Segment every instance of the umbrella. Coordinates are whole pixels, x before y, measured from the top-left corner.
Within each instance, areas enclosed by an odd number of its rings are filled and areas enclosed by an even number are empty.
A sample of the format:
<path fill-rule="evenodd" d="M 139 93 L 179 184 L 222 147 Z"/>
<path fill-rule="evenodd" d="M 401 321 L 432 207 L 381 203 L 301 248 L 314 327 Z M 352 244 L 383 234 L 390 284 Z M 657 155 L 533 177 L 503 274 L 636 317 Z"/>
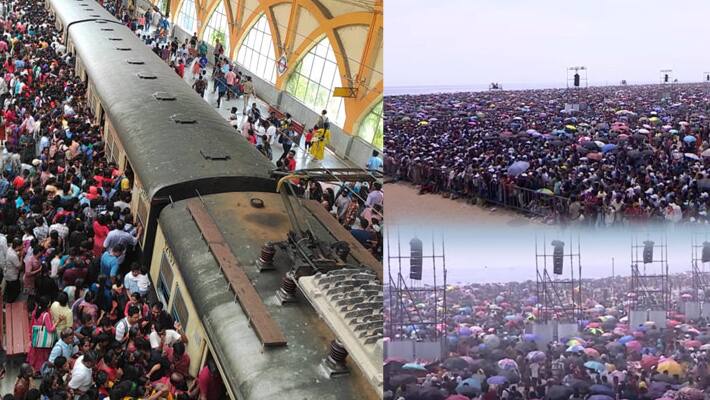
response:
<path fill-rule="evenodd" d="M 499 375 L 488 378 L 486 382 L 490 385 L 500 385 L 505 384 L 508 380 L 508 378 L 504 376 Z"/>
<path fill-rule="evenodd" d="M 483 343 L 489 348 L 493 349 L 497 348 L 500 344 L 500 340 L 497 336 L 490 334 L 492 335 L 486 335 L 483 340 Z"/>
<path fill-rule="evenodd" d="M 402 368 L 403 370 L 416 371 L 426 371 L 426 369 L 423 365 L 415 363 L 406 363 Z"/>
<path fill-rule="evenodd" d="M 481 392 L 481 383 L 478 379 L 468 378 L 459 383 L 455 389 L 458 394 L 477 394 Z"/>
<path fill-rule="evenodd" d="M 573 389 L 567 386 L 557 385 L 553 385 L 555 386 L 550 387 L 545 397 L 546 400 L 565 400 L 569 398 L 573 393 Z"/>
<path fill-rule="evenodd" d="M 695 143 L 697 139 L 695 138 L 697 137 L 690 135 L 688 135 L 683 138 L 683 140 L 684 142 L 689 143 Z"/>
<path fill-rule="evenodd" d="M 508 175 L 515 177 L 521 174 L 527 170 L 530 166 L 529 162 L 523 161 L 516 161 L 507 168 Z"/>
<path fill-rule="evenodd" d="M 404 384 L 416 383 L 418 378 L 414 375 L 408 374 L 400 374 L 398 375 L 393 376 L 389 379 L 389 383 L 392 387 L 396 388 Z"/>
<path fill-rule="evenodd" d="M 616 144 L 610 143 L 602 146 L 601 151 L 602 149 L 602 153 L 606 154 L 607 153 L 614 150 L 618 147 Z"/>
<path fill-rule="evenodd" d="M 668 371 L 668 375 L 681 375 L 683 371 L 681 365 L 673 359 L 666 359 L 658 364 L 657 371 L 661 373 Z"/>
<path fill-rule="evenodd" d="M 700 159 L 701 158 L 697 155 L 693 153 L 685 153 L 684 156 L 689 159 L 696 160 L 696 161 Z"/>
<path fill-rule="evenodd" d="M 614 400 L 615 397 L 612 395 L 595 394 L 587 398 L 587 400 Z"/>
<path fill-rule="evenodd" d="M 498 367 L 502 370 L 513 370 L 518 368 L 517 364 L 514 360 L 507 358 L 499 361 L 498 362 Z"/>
<path fill-rule="evenodd" d="M 640 351 L 642 347 L 641 343 L 638 341 L 634 340 L 629 342 L 628 342 L 625 344 L 626 348 L 630 351 L 636 352 L 640 352 Z"/>
<path fill-rule="evenodd" d="M 574 346 L 569 346 L 566 350 L 566 352 L 576 353 L 577 352 L 583 352 L 585 348 L 583 346 L 579 345 L 572 345 Z"/>
<path fill-rule="evenodd" d="M 624 336 L 618 340 L 618 343 L 623 344 L 625 344 L 629 342 L 634 340 L 634 337 L 631 335 L 628 335 Z"/>
<path fill-rule="evenodd" d="M 701 390 L 696 388 L 688 387 L 684 387 L 679 390 L 680 397 L 681 399 L 692 400 L 703 400 L 704 398 L 704 392 Z"/>
<path fill-rule="evenodd" d="M 528 352 L 527 358 L 529 361 L 534 362 L 541 362 L 545 360 L 546 356 L 544 352 L 540 351 L 533 351 L 529 353 Z"/>
<path fill-rule="evenodd" d="M 524 334 L 522 338 L 523 341 L 529 342 L 533 342 L 537 340 L 537 335 L 533 334 Z"/>
<path fill-rule="evenodd" d="M 469 363 L 465 360 L 460 357 L 454 357 L 447 359 L 442 365 L 445 369 L 452 370 L 459 370 L 459 371 L 470 367 Z"/>
<path fill-rule="evenodd" d="M 539 189 L 535 192 L 548 195 L 552 195 L 554 194 L 550 189 L 546 188 L 541 188 L 543 189 Z"/>
<path fill-rule="evenodd" d="M 641 361 L 640 361 L 642 369 L 650 369 L 658 363 L 658 357 L 651 355 L 643 355 Z"/>
<path fill-rule="evenodd" d="M 593 370 L 599 373 L 604 372 L 606 369 L 605 365 L 600 362 L 596 361 L 587 361 L 584 365 L 585 368 Z"/>
<path fill-rule="evenodd" d="M 664 374 L 660 373 L 662 374 L 657 374 L 652 377 L 653 382 L 654 381 L 668 383 L 673 383 L 676 381 L 675 380 L 672 376 Z"/>
<path fill-rule="evenodd" d="M 585 354 L 590 357 L 595 358 L 599 358 L 600 356 L 599 352 L 595 349 L 593 348 L 585 348 L 584 351 Z"/>
<path fill-rule="evenodd" d="M 456 394 L 454 395 L 452 395 L 446 398 L 446 400 L 470 400 L 470 397 L 464 395 Z"/>
<path fill-rule="evenodd" d="M 565 129 L 571 131 L 577 131 L 577 128 L 573 125 L 565 125 Z"/>
<path fill-rule="evenodd" d="M 700 348 L 702 344 L 700 341 L 696 340 L 687 340 L 683 342 L 683 346 L 687 349 L 693 348 L 695 349 Z"/>
<path fill-rule="evenodd" d="M 615 393 L 614 393 L 613 389 L 605 385 L 596 384 L 591 386 L 590 386 L 589 390 L 592 395 L 597 395 L 614 396 Z"/>

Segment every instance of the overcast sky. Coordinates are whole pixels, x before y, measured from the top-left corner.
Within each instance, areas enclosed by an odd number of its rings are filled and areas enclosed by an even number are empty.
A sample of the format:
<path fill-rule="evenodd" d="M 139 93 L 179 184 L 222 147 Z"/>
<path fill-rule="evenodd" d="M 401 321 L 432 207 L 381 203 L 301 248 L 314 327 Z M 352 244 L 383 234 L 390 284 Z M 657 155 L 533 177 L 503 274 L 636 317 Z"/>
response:
<path fill-rule="evenodd" d="M 611 276 L 611 258 L 615 258 L 615 275 L 630 275 L 631 255 L 631 244 L 634 239 L 640 244 L 647 239 L 660 244 L 666 238 L 668 245 L 668 262 L 671 273 L 691 271 L 691 243 L 694 238 L 699 243 L 710 239 L 710 231 L 694 231 L 687 227 L 673 231 L 663 232 L 645 228 L 638 230 L 584 230 L 580 231 L 562 230 L 552 227 L 499 227 L 451 226 L 435 228 L 424 226 L 390 225 L 391 232 L 384 232 L 390 241 L 385 243 L 385 269 L 390 264 L 395 270 L 395 278 L 398 265 L 397 259 L 387 261 L 387 254 L 397 255 L 397 232 L 400 236 L 402 255 L 409 256 L 409 240 L 416 235 L 424 242 L 424 255 L 431 255 L 433 234 L 437 254 L 441 254 L 442 237 L 445 243 L 446 263 L 449 274 L 449 283 L 521 281 L 535 278 L 535 241 L 537 237 L 540 253 L 545 246 L 549 255 L 552 249 L 551 242 L 557 239 L 566 242 L 565 253 L 569 252 L 572 241 L 576 252 L 578 238 L 581 252 L 582 277 L 597 278 Z M 424 261 L 424 280 L 433 281 L 431 261 Z M 402 266 L 403 274 L 408 277 L 409 261 L 403 259 Z M 569 259 L 565 258 L 565 277 L 569 277 L 568 273 Z M 656 247 L 656 259 L 660 259 L 660 249 Z M 659 264 L 650 265 L 648 272 L 652 272 L 651 268 L 658 268 Z M 441 260 L 437 260 L 440 272 Z M 643 253 L 639 249 L 639 258 Z M 442 274 L 437 279 L 441 282 Z"/>
<path fill-rule="evenodd" d="M 583 65 L 588 68 L 589 84 L 617 84 L 624 78 L 630 83 L 659 83 L 660 69 L 673 69 L 673 76 L 683 82 L 702 80 L 703 72 L 710 71 L 710 52 L 707 44 L 710 37 L 710 0 L 590 0 L 584 1 L 562 0 L 387 0 L 385 16 L 385 86 L 470 85 L 497 82 L 510 86 L 517 84 L 565 84 L 567 66 Z"/>

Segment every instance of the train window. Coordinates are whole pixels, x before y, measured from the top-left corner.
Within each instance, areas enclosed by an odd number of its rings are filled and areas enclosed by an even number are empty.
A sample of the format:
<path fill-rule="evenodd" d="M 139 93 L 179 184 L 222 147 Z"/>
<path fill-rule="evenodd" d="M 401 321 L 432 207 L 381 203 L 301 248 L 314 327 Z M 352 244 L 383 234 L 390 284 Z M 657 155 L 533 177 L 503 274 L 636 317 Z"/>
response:
<path fill-rule="evenodd" d="M 175 292 L 175 296 L 173 300 L 172 309 L 172 314 L 175 319 L 180 322 L 184 329 L 186 329 L 188 322 L 189 316 L 185 302 L 182 296 L 181 291 L 179 287 L 177 287 Z"/>
<path fill-rule="evenodd" d="M 166 307 L 170 297 L 170 292 L 172 284 L 173 276 L 172 266 L 170 265 L 167 254 L 167 248 L 163 253 L 162 257 L 159 271 L 158 284 L 158 295 L 163 298 L 161 299 Z"/>

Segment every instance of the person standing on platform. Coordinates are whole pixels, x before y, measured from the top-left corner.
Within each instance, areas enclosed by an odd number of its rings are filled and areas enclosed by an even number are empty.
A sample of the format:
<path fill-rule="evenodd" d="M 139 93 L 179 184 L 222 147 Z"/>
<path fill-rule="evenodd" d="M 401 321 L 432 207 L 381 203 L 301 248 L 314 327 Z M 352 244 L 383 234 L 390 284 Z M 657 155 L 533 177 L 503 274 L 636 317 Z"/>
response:
<path fill-rule="evenodd" d="M 243 101 L 244 99 L 243 108 L 243 114 L 246 114 L 250 98 L 254 91 L 252 80 L 250 76 L 247 76 L 242 88 L 243 92 Z"/>
<path fill-rule="evenodd" d="M 374 170 L 379 171 L 382 169 L 383 163 L 382 159 L 379 157 L 379 153 L 377 150 L 373 150 L 371 156 L 368 161 L 366 166 L 368 170 Z"/>

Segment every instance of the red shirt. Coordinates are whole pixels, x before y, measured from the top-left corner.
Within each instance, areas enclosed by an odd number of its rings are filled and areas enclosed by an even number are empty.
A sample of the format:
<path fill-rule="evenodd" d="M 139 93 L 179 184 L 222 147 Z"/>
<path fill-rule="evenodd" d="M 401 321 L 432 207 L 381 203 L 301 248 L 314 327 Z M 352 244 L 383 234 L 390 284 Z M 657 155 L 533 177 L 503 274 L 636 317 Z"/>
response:
<path fill-rule="evenodd" d="M 25 181 L 23 177 L 19 175 L 15 177 L 13 181 L 13 186 L 17 189 L 22 187 L 23 186 L 24 186 Z"/>
<path fill-rule="evenodd" d="M 295 159 L 286 157 L 287 165 L 287 167 L 289 171 L 294 171 L 296 167 L 296 163 Z"/>
<path fill-rule="evenodd" d="M 208 367 L 206 364 L 199 373 L 197 379 L 200 393 L 206 393 L 206 400 L 219 400 L 224 398 L 225 389 L 220 375 L 213 376 L 210 372 Z"/>

